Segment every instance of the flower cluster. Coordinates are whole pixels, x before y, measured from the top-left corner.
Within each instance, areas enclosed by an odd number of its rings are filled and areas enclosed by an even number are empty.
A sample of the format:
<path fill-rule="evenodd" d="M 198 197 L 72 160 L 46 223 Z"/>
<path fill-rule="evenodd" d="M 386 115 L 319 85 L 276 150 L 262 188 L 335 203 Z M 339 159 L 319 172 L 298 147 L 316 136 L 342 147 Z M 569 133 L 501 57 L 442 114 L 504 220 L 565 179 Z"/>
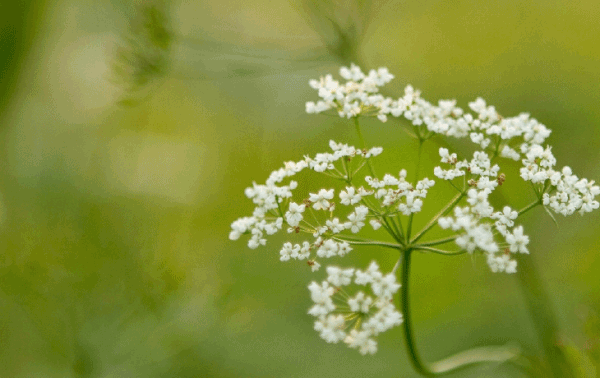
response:
<path fill-rule="evenodd" d="M 489 157 L 485 152 L 477 151 L 470 162 L 466 160 L 458 161 L 456 153 L 450 154 L 446 148 L 440 148 L 441 163 L 449 164 L 454 168 L 446 170 L 436 166 L 434 172 L 436 176 L 450 181 L 462 175 L 470 188 L 466 192 L 468 207 L 454 207 L 454 217 L 443 217 L 438 220 L 439 226 L 443 229 L 452 229 L 457 235 L 455 242 L 462 250 L 472 253 L 476 250 L 482 251 L 487 257 L 487 262 L 493 272 L 516 273 L 517 262 L 510 258 L 510 252 L 528 253 L 526 246 L 529 242 L 528 236 L 524 235 L 522 225 L 511 230 L 518 213 L 506 205 L 502 212 L 495 212 L 488 200 L 490 195 L 503 181 L 503 177 L 499 173 L 499 166 L 491 164 Z M 503 241 L 498 241 L 496 237 L 500 237 Z"/>
<path fill-rule="evenodd" d="M 559 214 L 570 215 L 577 211 L 582 214 L 598 208 L 600 203 L 594 199 L 600 192 L 600 188 L 587 179 L 580 179 L 574 175 L 568 166 L 556 172 L 553 168 L 556 162 L 549 146 L 544 147 L 545 140 L 551 135 L 551 130 L 525 113 L 509 118 L 502 117 L 493 106 L 489 106 L 481 97 L 469 103 L 469 107 L 475 114 L 468 113 L 456 106 L 456 100 L 440 100 L 436 106 L 420 97 L 421 93 L 410 85 L 406 86 L 404 96 L 395 99 L 372 94 L 393 78 L 385 67 L 370 71 L 368 76 L 363 73 L 358 66 L 352 64 L 351 68 L 342 67 L 339 74 L 348 81 L 341 85 L 329 75 L 319 81 L 313 80 L 309 81 L 312 87 L 319 90 L 319 96 L 324 99 L 316 105 L 307 102 L 307 113 L 323 112 L 329 109 L 337 109 L 341 117 L 353 117 L 375 115 L 385 123 L 387 116 L 402 117 L 411 122 L 419 138 L 427 139 L 435 134 L 459 138 L 467 137 L 494 158 L 498 156 L 522 162 L 521 177 L 537 185 L 537 195 L 543 197 L 543 204 Z M 332 93 L 341 88 L 359 88 L 356 93 L 361 94 L 351 98 L 353 112 L 342 111 L 349 105 L 346 97 L 325 96 L 324 87 L 330 88 Z M 449 180 L 461 175 L 460 167 L 450 170 L 439 170 L 435 176 Z M 379 76 L 385 79 L 375 80 Z"/>
<path fill-rule="evenodd" d="M 398 312 L 392 302 L 392 298 L 401 286 L 397 283 L 393 273 L 382 275 L 376 262 L 372 262 L 364 272 L 351 268 L 347 269 L 331 266 L 327 268 L 328 279 L 321 283 L 313 282 L 308 286 L 313 304 L 308 313 L 317 318 L 313 327 L 327 343 L 345 342 L 350 348 L 358 349 L 361 354 L 374 354 L 377 350 L 377 343 L 374 338 L 379 334 L 393 327 L 401 324 L 403 320 L 402 314 Z M 362 291 L 358 291 L 353 297 L 343 288 L 353 283 L 357 285 L 365 286 L 369 285 L 373 296 L 366 294 Z"/>
<path fill-rule="evenodd" d="M 378 88 L 392 80 L 394 76 L 390 74 L 386 68 L 381 68 L 376 71 L 372 70 L 366 76 L 357 65 L 352 64 L 350 68 L 342 67 L 339 74 L 348 81 L 345 84 L 341 84 L 330 75 L 320 78 L 320 80 L 310 80 L 309 85 L 318 91 L 318 95 L 322 99 L 316 103 L 312 102 L 306 102 L 306 113 L 320 113 L 331 109 L 335 109 L 341 117 L 351 118 L 363 114 L 368 114 L 379 111 L 384 97 L 378 93 Z M 385 117 L 385 113 L 379 112 L 381 117 Z"/>
<path fill-rule="evenodd" d="M 565 216 L 570 215 L 577 211 L 582 214 L 599 208 L 599 202 L 595 200 L 595 196 L 600 194 L 600 187 L 593 184 L 596 182 L 585 179 L 580 179 L 574 175 L 569 167 L 565 167 L 560 171 L 556 171 L 552 168 L 556 165 L 556 160 L 551 151 L 550 147 L 544 148 L 538 145 L 533 145 L 527 153 L 523 163 L 524 167 L 520 169 L 522 179 L 538 185 L 542 194 L 543 202 L 544 206 L 549 206 L 552 210 Z"/>
<path fill-rule="evenodd" d="M 358 207 L 346 223 L 342 223 L 336 218 L 328 225 L 319 227 L 303 221 L 303 215 L 307 207 L 319 211 L 334 211 L 335 205 L 333 201 L 334 189 L 322 189 L 317 193 L 311 193 L 309 198 L 299 204 L 291 201 L 293 190 L 298 186 L 297 182 L 292 180 L 286 185 L 282 184 L 283 181 L 308 168 L 316 172 L 339 171 L 334 164 L 345 158 L 343 165 L 348 169 L 354 160 L 359 169 L 363 167 L 365 160 L 382 153 L 382 148 L 372 148 L 368 150 L 362 150 L 343 144 L 337 144 L 331 140 L 332 153 L 319 153 L 313 158 L 306 156 L 302 161 L 285 163 L 284 167 L 272 172 L 264 185 L 255 184 L 245 190 L 246 196 L 252 200 L 255 206 L 252 216 L 238 219 L 231 226 L 232 230 L 229 236 L 230 240 L 237 240 L 243 234 L 250 234 L 251 238 L 248 243 L 248 247 L 253 249 L 266 244 L 265 236 L 275 234 L 286 224 L 290 232 L 299 232 L 307 229 L 301 226 L 307 226 L 316 237 L 330 229 L 338 232 L 347 228 L 356 231 L 361 227 L 360 222 L 365 219 L 366 214 L 362 207 Z M 327 248 L 328 252 L 319 252 L 318 255 L 331 255 L 331 249 L 343 254 L 350 250 L 348 246 L 334 242 L 325 243 L 323 239 L 319 239 L 309 247 L 297 245 L 289 247 L 285 244 L 281 254 L 284 261 L 291 257 L 300 259 L 308 258 L 310 250 L 315 249 L 322 251 Z M 283 207 L 288 209 L 284 214 Z M 346 172 L 347 176 L 354 172 Z"/>
<path fill-rule="evenodd" d="M 318 259 L 345 255 L 352 250 L 349 236 L 360 232 L 367 222 L 376 230 L 380 229 L 384 217 L 396 214 L 410 215 L 421 211 L 423 201 L 435 181 L 425 178 L 413 185 L 406 180 L 407 172 L 403 169 L 397 177 L 386 173 L 381 180 L 370 176 L 364 178 L 366 185 L 358 187 L 347 185 L 337 193 L 334 188 L 323 188 L 298 201 L 294 201 L 292 192 L 298 185 L 293 179 L 287 184 L 283 184 L 283 180 L 305 169 L 332 176 L 349 184 L 368 159 L 381 153 L 382 148 L 372 148 L 368 150 L 360 150 L 350 146 L 330 141 L 331 153 L 319 153 L 314 158 L 306 157 L 302 161 L 285 163 L 284 167 L 272 173 L 264 185 L 255 184 L 244 192 L 253 201 L 256 206 L 251 217 L 244 217 L 237 220 L 231 226 L 230 239 L 235 240 L 246 234 L 251 235 L 247 245 L 253 249 L 266 244 L 266 236 L 285 228 L 289 234 L 309 234 L 314 238 L 310 241 L 303 240 L 297 243 L 285 242 L 280 250 L 280 261 L 306 260 L 314 272 L 321 267 Z M 344 209 L 336 209 L 337 197 L 340 204 L 351 207 L 351 211 L 340 216 L 334 216 Z"/>
<path fill-rule="evenodd" d="M 600 192 L 600 187 L 590 180 L 577 178 L 568 166 L 555 171 L 556 161 L 549 146 L 543 146 L 551 131 L 525 113 L 511 118 L 502 117 L 480 97 L 469 104 L 471 114 L 456 106 L 456 100 L 440 100 L 436 106 L 421 98 L 419 91 L 408 85 L 402 97 L 394 99 L 380 95 L 378 89 L 394 78 L 384 67 L 364 74 L 357 65 L 339 70 L 346 83 L 335 81 L 331 75 L 309 82 L 318 91 L 319 101 L 306 103 L 307 113 L 319 113 L 334 110 L 343 118 L 353 118 L 358 129 L 360 116 L 377 116 L 383 123 L 390 117 L 402 117 L 409 121 L 420 146 L 434 135 L 469 139 L 478 146 L 471 159 L 459 159 L 459 155 L 446 148 L 438 149 L 442 164 L 433 168 L 433 175 L 457 191 L 456 197 L 436 214 L 419 233 L 412 234 L 413 218 L 420 213 L 430 190 L 444 190 L 433 179 L 417 177 L 409 180 L 407 171 L 400 166 L 398 175 L 376 176 L 371 159 L 383 152 L 381 147 L 366 149 L 329 141 L 331 151 L 285 163 L 283 167 L 271 173 L 264 184 L 254 184 L 244 192 L 255 205 L 251 216 L 243 217 L 232 223 L 229 238 L 235 241 L 245 234 L 249 235 L 248 246 L 253 249 L 266 244 L 266 237 L 285 229 L 289 235 L 309 236 L 308 240 L 286 241 L 279 251 L 279 259 L 306 261 L 313 271 L 319 270 L 322 259 L 346 256 L 357 244 L 391 248 L 408 262 L 413 251 L 431 252 L 446 255 L 483 253 L 491 272 L 515 273 L 517 269 L 516 255 L 529 253 L 529 237 L 516 222 L 520 215 L 539 205 L 562 215 L 590 212 L 600 207 L 595 198 Z M 315 328 L 328 343 L 343 341 L 364 355 L 377 351 L 375 336 L 402 322 L 402 316 L 390 302 L 399 287 L 393 273 L 383 275 L 374 261 L 365 271 L 327 266 L 328 279 L 321 283 L 312 282 L 309 287 L 314 304 L 308 312 L 317 318 Z M 532 185 L 536 200 L 518 212 L 506 204 L 500 211 L 491 205 L 490 198 L 500 189 L 507 178 L 498 164 L 498 157 L 521 162 L 520 177 Z M 318 189 L 301 198 L 293 197 L 298 183 L 290 178 L 307 169 L 342 185 L 319 184 Z M 358 238 L 367 223 L 377 233 L 386 232 L 395 242 Z M 351 297 L 343 288 L 351 284 L 370 286 L 371 295 L 361 291 Z M 436 225 L 448 235 L 440 239 L 420 241 Z M 452 242 L 460 249 L 452 251 L 442 246 Z M 371 174 L 362 173 L 367 165 Z M 418 162 L 416 172 L 421 170 Z"/>

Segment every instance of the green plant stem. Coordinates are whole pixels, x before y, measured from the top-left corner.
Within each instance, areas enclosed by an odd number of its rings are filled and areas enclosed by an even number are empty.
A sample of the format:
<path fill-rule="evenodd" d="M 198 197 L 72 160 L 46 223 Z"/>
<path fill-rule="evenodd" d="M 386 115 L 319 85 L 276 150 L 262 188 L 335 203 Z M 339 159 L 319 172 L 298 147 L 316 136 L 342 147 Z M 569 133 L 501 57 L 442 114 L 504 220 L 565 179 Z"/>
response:
<path fill-rule="evenodd" d="M 361 144 L 361 148 L 364 150 L 366 149 L 366 145 L 360 129 L 360 125 L 359 122 L 358 117 L 354 117 L 355 128 Z M 367 164 L 369 168 L 370 173 L 373 175 L 373 179 L 377 177 L 372 164 L 370 158 L 367 159 Z"/>
<path fill-rule="evenodd" d="M 426 376 L 432 376 L 435 374 L 428 369 L 422 361 L 418 353 L 412 329 L 412 315 L 410 305 L 409 291 L 411 255 L 412 251 L 409 249 L 403 252 L 401 287 L 401 306 L 404 318 L 403 327 L 405 335 L 405 341 L 409 354 L 412 365 L 419 374 Z"/>
<path fill-rule="evenodd" d="M 518 214 L 519 216 L 523 214 L 541 204 L 542 204 L 541 200 L 538 200 L 528 205 L 524 208 L 518 211 Z"/>
<path fill-rule="evenodd" d="M 417 183 L 419 178 L 419 174 L 421 163 L 422 146 L 424 141 L 419 134 L 419 144 L 417 158 L 417 162 L 415 170 L 415 175 L 413 183 L 413 187 L 415 187 Z M 412 225 L 413 221 L 414 213 L 411 213 L 409 217 L 409 218 L 407 226 L 406 237 L 407 243 L 409 239 L 410 240 L 412 229 Z"/>
<path fill-rule="evenodd" d="M 413 188 L 417 183 L 419 179 L 420 170 L 421 164 L 422 148 L 424 141 L 423 139 L 419 138 L 419 144 L 417 158 L 417 162 L 415 172 L 415 176 L 413 184 Z"/>
<path fill-rule="evenodd" d="M 455 255 L 459 255 L 467 253 L 465 250 L 457 251 L 452 252 L 430 247 L 419 245 L 413 247 L 413 250 L 419 250 L 426 251 L 442 255 L 452 256 Z"/>
<path fill-rule="evenodd" d="M 361 240 L 361 241 L 349 239 L 345 239 L 344 236 L 334 236 L 333 239 L 335 240 L 348 242 L 349 244 L 358 245 L 374 246 L 378 246 L 395 249 L 398 250 L 402 248 L 404 247 L 400 244 L 396 244 L 376 241 L 366 240 Z"/>
<path fill-rule="evenodd" d="M 516 357 L 520 354 L 520 349 L 516 346 L 511 345 L 479 347 L 460 352 L 456 354 L 427 366 L 420 356 L 418 352 L 412 326 L 412 314 L 410 306 L 409 285 L 410 281 L 411 249 L 408 249 L 402 252 L 401 302 L 401 306 L 404 318 L 403 327 L 405 335 L 405 342 L 408 350 L 411 363 L 417 372 L 424 376 L 432 376 L 443 375 L 469 366 L 473 364 L 491 362 L 503 362 Z"/>
<path fill-rule="evenodd" d="M 401 239 L 404 239 L 404 236 L 401 224 L 400 225 L 399 227 L 398 223 L 397 225 L 393 217 L 388 218 L 393 225 L 398 235 Z M 401 243 L 404 244 L 406 243 Z"/>
<path fill-rule="evenodd" d="M 422 231 L 420 231 L 410 243 L 413 244 L 417 242 L 427 232 L 436 225 L 439 218 L 445 215 L 455 207 L 466 194 L 466 192 L 461 192 L 454 197 L 452 201 L 437 214 L 425 227 Z"/>
<path fill-rule="evenodd" d="M 414 246 L 416 248 L 423 246 L 434 246 L 451 242 L 455 240 L 459 236 L 455 235 L 450 237 L 431 241 L 423 243 L 420 243 Z"/>

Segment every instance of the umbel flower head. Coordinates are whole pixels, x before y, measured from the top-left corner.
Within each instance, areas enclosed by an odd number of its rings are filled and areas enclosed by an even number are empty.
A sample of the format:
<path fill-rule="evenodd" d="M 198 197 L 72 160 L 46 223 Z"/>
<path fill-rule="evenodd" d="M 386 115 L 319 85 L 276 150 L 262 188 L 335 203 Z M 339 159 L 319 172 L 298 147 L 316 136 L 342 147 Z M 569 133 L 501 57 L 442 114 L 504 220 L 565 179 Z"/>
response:
<path fill-rule="evenodd" d="M 374 246 L 391 249 L 405 258 L 413 251 L 446 255 L 472 254 L 482 255 L 492 272 L 517 273 L 517 256 L 529 253 L 530 238 L 517 222 L 522 214 L 538 206 L 563 215 L 591 212 L 600 206 L 595 198 L 600 192 L 600 187 L 590 180 L 578 178 L 568 166 L 555 171 L 556 160 L 545 141 L 552 131 L 524 113 L 512 118 L 502 117 L 480 97 L 469 104 L 472 114 L 456 106 L 456 100 L 442 100 L 434 105 L 423 99 L 419 91 L 407 85 L 402 97 L 395 99 L 380 95 L 378 89 L 394 78 L 384 67 L 364 74 L 357 65 L 340 69 L 344 84 L 329 75 L 310 82 L 321 100 L 306 103 L 307 113 L 335 112 L 343 118 L 352 118 L 358 130 L 360 117 L 373 116 L 385 122 L 391 117 L 408 120 L 419 143 L 419 154 L 423 143 L 435 135 L 444 137 L 467 138 L 478 147 L 469 158 L 459 158 L 459 153 L 439 147 L 440 164 L 427 175 L 410 179 L 406 167 L 398 166 L 393 174 L 376 175 L 372 159 L 384 152 L 381 147 L 365 148 L 329 141 L 330 151 L 287 162 L 280 168 L 272 172 L 264 184 L 253 183 L 244 193 L 255 205 L 252 214 L 232 222 L 229 238 L 234 241 L 248 234 L 248 247 L 254 249 L 266 245 L 267 237 L 283 230 L 291 237 L 278 250 L 278 258 L 285 262 L 292 260 L 305 261 L 312 271 L 318 271 L 323 260 L 344 257 L 358 246 Z M 327 342 L 343 341 L 363 354 L 374 353 L 377 348 L 375 335 L 403 322 L 391 302 L 392 295 L 398 290 L 394 275 L 380 273 L 377 263 L 373 262 L 365 272 L 352 268 L 326 267 L 328 279 L 320 284 L 313 282 L 309 287 L 314 304 L 308 313 L 316 317 L 315 328 Z M 489 203 L 506 180 L 521 180 L 534 190 L 535 201 L 519 211 L 505 203 L 498 210 Z M 456 191 L 455 197 L 427 221 L 423 229 L 413 235 L 413 218 L 428 206 L 427 195 L 431 191 Z M 306 169 L 314 176 L 307 184 L 319 184 L 316 189 L 301 197 L 294 193 L 299 184 L 291 178 Z M 500 167 L 506 160 L 521 161 L 520 176 L 507 177 Z M 371 292 L 360 291 L 352 296 L 343 288 L 352 283 L 359 285 L 370 284 Z M 429 231 L 435 228 L 447 235 L 440 239 L 428 239 Z"/>

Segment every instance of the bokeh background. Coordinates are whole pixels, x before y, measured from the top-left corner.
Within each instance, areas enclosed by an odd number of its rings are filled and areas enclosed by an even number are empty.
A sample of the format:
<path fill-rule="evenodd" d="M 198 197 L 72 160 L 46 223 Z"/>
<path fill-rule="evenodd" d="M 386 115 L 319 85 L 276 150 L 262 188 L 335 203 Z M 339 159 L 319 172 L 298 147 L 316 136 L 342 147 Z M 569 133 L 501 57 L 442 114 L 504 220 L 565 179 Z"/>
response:
<path fill-rule="evenodd" d="M 456 98 L 462 107 L 480 95 L 507 117 L 526 111 L 553 130 L 550 142 L 560 165 L 570 165 L 579 176 L 600 179 L 600 1 L 400 1 L 362 2 L 235 0 L 196 2 L 90 0 L 34 1 L 22 0 L 0 4 L 0 377 L 414 377 L 398 327 L 380 336 L 378 354 L 364 357 L 342 345 L 326 345 L 312 329 L 307 284 L 324 273 L 311 274 L 304 265 L 278 261 L 278 237 L 259 250 L 248 250 L 244 242 L 227 240 L 231 221 L 249 213 L 253 208 L 242 192 L 254 180 L 261 182 L 284 162 L 326 150 L 329 139 L 358 144 L 351 122 L 304 113 L 304 103 L 317 97 L 307 82 L 352 61 L 368 69 L 386 65 L 396 77 L 385 89 L 387 95 L 397 96 L 408 82 L 421 89 L 426 100 Z M 519 342 L 530 361 L 543 361 L 545 351 L 538 322 L 559 332 L 557 345 L 580 377 L 594 377 L 600 358 L 599 212 L 584 217 L 558 218 L 559 227 L 540 209 L 522 217 L 531 239 L 531 256 L 546 294 L 527 289 L 526 279 L 490 273 L 483 259 L 419 255 L 414 260 L 413 308 L 418 344 L 428 362 L 473 346 Z M 414 169 L 415 144 L 398 121 L 366 121 L 362 129 L 368 145 L 384 146 L 378 170 Z M 546 373 L 509 364 L 488 364 L 456 372 L 455 377 L 519 377 Z M 391 269 L 397 257 L 375 249 L 357 249 L 341 264 L 363 264 L 376 256 L 384 269 Z M 517 209 L 532 200 L 527 187 L 517 186 L 517 167 L 507 168 L 507 186 L 515 179 L 507 198 Z M 433 143 L 425 148 L 425 165 L 432 169 L 438 147 Z M 442 196 L 425 202 L 431 212 L 446 199 Z"/>

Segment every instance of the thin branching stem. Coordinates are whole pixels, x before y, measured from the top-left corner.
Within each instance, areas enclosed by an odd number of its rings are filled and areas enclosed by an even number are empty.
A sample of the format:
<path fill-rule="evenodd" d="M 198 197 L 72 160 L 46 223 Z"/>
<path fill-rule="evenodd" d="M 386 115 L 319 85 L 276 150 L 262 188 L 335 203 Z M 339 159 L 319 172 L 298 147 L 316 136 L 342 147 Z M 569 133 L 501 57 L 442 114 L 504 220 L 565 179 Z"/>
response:
<path fill-rule="evenodd" d="M 462 192 L 457 194 L 450 203 L 439 212 L 425 227 L 422 231 L 420 231 L 410 243 L 414 244 L 432 228 L 436 225 L 439 218 L 445 215 L 449 212 L 459 203 L 461 199 L 465 196 L 466 192 Z"/>
<path fill-rule="evenodd" d="M 339 241 L 344 241 L 350 243 L 348 244 L 357 245 L 374 246 L 378 246 L 395 249 L 398 250 L 403 248 L 403 246 L 399 244 L 389 243 L 376 241 L 374 240 L 365 240 L 361 241 L 349 239 L 345 239 L 344 236 L 334 236 L 333 239 Z"/>
<path fill-rule="evenodd" d="M 453 241 L 456 240 L 457 236 L 455 235 L 450 237 L 431 241 L 423 243 L 420 243 L 414 246 L 415 248 L 423 246 L 434 246 L 442 244 L 445 244 Z"/>
<path fill-rule="evenodd" d="M 430 247 L 421 245 L 413 246 L 413 250 L 417 250 L 426 251 L 442 255 L 451 256 L 465 254 L 466 252 L 465 250 L 457 251 L 448 251 L 440 249 Z"/>
<path fill-rule="evenodd" d="M 519 216 L 534 208 L 542 203 L 541 200 L 539 200 L 530 204 L 524 208 L 520 210 L 519 210 L 518 214 Z"/>
<path fill-rule="evenodd" d="M 361 144 L 361 148 L 366 151 L 366 145 L 360 129 L 360 125 L 359 122 L 358 117 L 354 117 L 354 121 L 356 129 L 357 134 L 359 138 Z M 373 175 L 373 178 L 376 178 L 377 176 L 374 169 L 371 161 L 369 157 L 367 160 L 367 164 L 369 168 L 370 173 Z"/>
<path fill-rule="evenodd" d="M 417 162 L 415 170 L 415 175 L 413 183 L 413 187 L 415 187 L 419 179 L 419 174 L 421 163 L 422 146 L 423 146 L 424 139 L 419 135 L 419 144 L 417 158 Z M 414 213 L 411 213 L 408 221 L 406 235 L 406 241 L 410 240 L 412 229 L 412 225 L 413 221 Z"/>

